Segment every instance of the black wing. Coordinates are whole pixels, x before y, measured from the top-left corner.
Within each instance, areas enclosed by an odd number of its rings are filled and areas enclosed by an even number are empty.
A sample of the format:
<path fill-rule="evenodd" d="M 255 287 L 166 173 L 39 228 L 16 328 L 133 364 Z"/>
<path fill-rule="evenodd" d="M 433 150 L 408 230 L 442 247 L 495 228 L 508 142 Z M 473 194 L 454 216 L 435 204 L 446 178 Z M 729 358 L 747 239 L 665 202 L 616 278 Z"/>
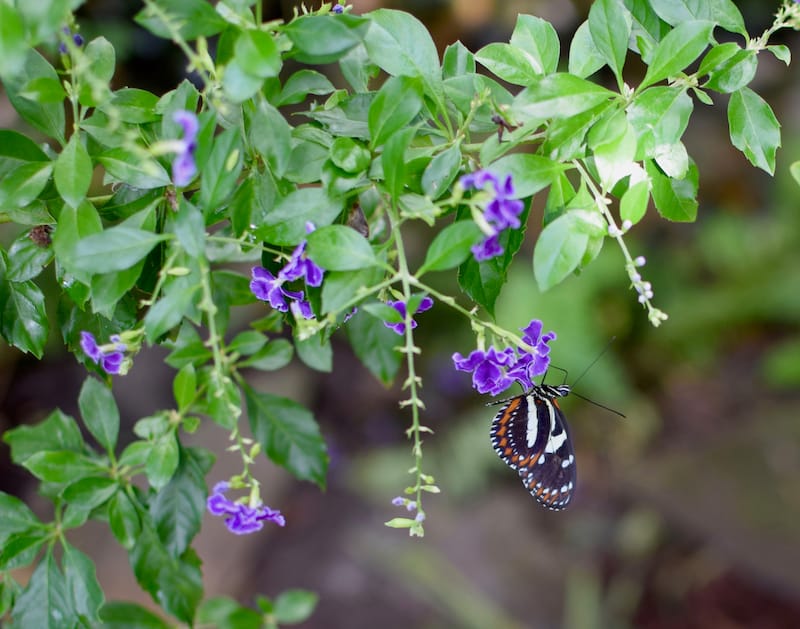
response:
<path fill-rule="evenodd" d="M 538 502 L 549 509 L 558 510 L 565 508 L 569 502 L 576 485 L 576 472 L 574 452 L 566 421 L 555 399 L 535 390 L 530 393 L 508 400 L 494 418 L 490 433 L 493 447 L 503 461 L 519 473 L 523 483 Z"/>

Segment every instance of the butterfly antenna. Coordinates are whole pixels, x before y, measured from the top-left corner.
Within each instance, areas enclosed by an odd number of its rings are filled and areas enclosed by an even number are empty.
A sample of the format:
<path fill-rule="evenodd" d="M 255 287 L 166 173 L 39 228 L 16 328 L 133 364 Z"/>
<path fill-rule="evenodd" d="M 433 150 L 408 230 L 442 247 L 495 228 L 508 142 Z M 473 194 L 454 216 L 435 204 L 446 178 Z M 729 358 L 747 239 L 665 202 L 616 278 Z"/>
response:
<path fill-rule="evenodd" d="M 627 418 L 624 414 L 614 409 L 599 403 L 593 400 L 574 392 L 575 391 L 570 391 L 570 395 L 573 395 L 596 406 L 615 414 L 622 418 Z"/>
<path fill-rule="evenodd" d="M 614 336 L 609 340 L 605 346 L 591 362 L 572 383 L 571 387 L 574 387 L 598 361 L 606 352 L 609 348 L 611 344 L 615 341 L 616 337 Z M 603 406 L 598 404 L 597 404 L 599 406 Z"/>

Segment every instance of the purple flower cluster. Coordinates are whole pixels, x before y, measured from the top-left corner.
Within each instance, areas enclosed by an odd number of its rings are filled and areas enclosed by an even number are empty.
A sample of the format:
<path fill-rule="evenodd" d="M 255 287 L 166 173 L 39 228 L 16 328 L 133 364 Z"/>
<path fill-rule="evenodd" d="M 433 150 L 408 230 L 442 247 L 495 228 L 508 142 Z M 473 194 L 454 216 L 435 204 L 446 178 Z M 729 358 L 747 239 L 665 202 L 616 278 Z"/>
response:
<path fill-rule="evenodd" d="M 542 321 L 533 319 L 523 330 L 522 340 L 529 346 L 533 348 L 533 352 L 518 352 L 513 347 L 499 351 L 490 345 L 488 351 L 475 350 L 466 358 L 459 353 L 452 355 L 456 370 L 473 373 L 473 387 L 480 393 L 498 394 L 510 387 L 515 382 L 519 382 L 526 391 L 533 387 L 533 378 L 546 372 L 550 361 L 549 355 L 550 349 L 548 343 L 556 338 L 556 334 L 552 331 L 542 335 Z"/>
<path fill-rule="evenodd" d="M 407 312 L 407 304 L 401 300 L 395 301 L 390 300 L 385 303 L 396 310 L 404 320 L 397 323 L 392 323 L 384 321 L 384 325 L 394 331 L 399 335 L 404 335 L 406 328 L 405 320 Z M 430 309 L 433 305 L 433 299 L 429 296 L 425 296 L 421 301 L 413 314 L 421 313 Z M 411 321 L 411 329 L 417 328 L 417 323 L 413 318 Z"/>
<path fill-rule="evenodd" d="M 285 526 L 285 518 L 279 511 L 273 510 L 262 504 L 252 507 L 240 502 L 231 501 L 224 494 L 230 488 L 229 483 L 223 481 L 216 484 L 207 500 L 207 508 L 213 515 L 225 516 L 225 524 L 232 533 L 239 535 L 243 535 L 255 532 L 262 529 L 264 521 L 270 521 L 282 527 Z"/>
<path fill-rule="evenodd" d="M 410 512 L 417 511 L 417 505 L 416 501 L 405 498 L 398 496 L 391 500 L 393 505 L 398 506 L 404 506 Z M 422 523 L 425 519 L 425 512 L 420 511 L 416 514 L 415 519 L 416 521 Z"/>
<path fill-rule="evenodd" d="M 87 331 L 82 331 L 80 345 L 84 352 L 94 363 L 99 364 L 104 371 L 111 375 L 119 374 L 123 362 L 125 358 L 126 345 L 122 343 L 119 335 L 113 335 L 109 338 L 113 349 L 105 348 L 98 345 L 93 334 Z"/>
<path fill-rule="evenodd" d="M 274 308 L 282 312 L 288 312 L 290 302 L 293 307 L 303 318 L 310 319 L 314 317 L 310 304 L 306 299 L 303 291 L 294 291 L 284 288 L 284 283 L 293 281 L 303 278 L 307 286 L 316 287 L 321 285 L 324 271 L 306 256 L 305 250 L 307 243 L 304 239 L 295 249 L 288 263 L 275 276 L 268 270 L 259 266 L 252 268 L 251 272 L 252 280 L 250 284 L 250 289 L 259 300 L 268 302 Z M 309 224 L 305 227 L 308 233 L 314 230 L 313 225 Z"/>
<path fill-rule="evenodd" d="M 71 37 L 73 42 L 77 47 L 81 47 L 84 43 L 84 39 L 81 35 L 77 33 L 73 34 L 68 26 L 64 26 L 62 31 L 67 37 Z M 60 53 L 65 54 L 68 52 L 67 45 L 63 42 L 61 42 L 58 48 Z"/>
<path fill-rule="evenodd" d="M 504 251 L 499 242 L 499 236 L 502 231 L 508 228 L 518 229 L 521 225 L 519 217 L 525 207 L 521 200 L 515 198 L 515 192 L 511 175 L 506 175 L 502 180 L 488 170 L 479 170 L 461 177 L 460 184 L 466 189 L 477 189 L 482 190 L 491 183 L 494 195 L 484 208 L 483 217 L 491 232 L 482 242 L 472 247 L 472 253 L 478 262 L 501 255 Z"/>
<path fill-rule="evenodd" d="M 183 187 L 189 184 L 197 173 L 197 169 L 194 156 L 197 146 L 196 140 L 199 126 L 197 117 L 194 113 L 184 110 L 174 112 L 173 120 L 181 126 L 183 131 L 183 137 L 179 142 L 179 149 L 172 163 L 172 173 L 175 186 Z"/>

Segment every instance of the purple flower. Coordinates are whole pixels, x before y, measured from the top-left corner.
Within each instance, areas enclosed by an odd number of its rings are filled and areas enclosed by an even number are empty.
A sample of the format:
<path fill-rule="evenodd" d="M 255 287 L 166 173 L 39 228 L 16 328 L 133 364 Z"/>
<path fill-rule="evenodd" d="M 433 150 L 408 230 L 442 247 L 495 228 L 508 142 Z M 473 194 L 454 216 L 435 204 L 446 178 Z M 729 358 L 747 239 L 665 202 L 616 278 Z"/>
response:
<path fill-rule="evenodd" d="M 385 304 L 395 309 L 400 314 L 402 321 L 396 323 L 392 323 L 384 321 L 384 325 L 400 335 L 404 335 L 406 328 L 405 322 L 407 311 L 407 304 L 401 300 L 395 301 L 388 300 Z M 429 296 L 425 296 L 421 301 L 413 314 L 421 313 L 430 309 L 433 305 L 433 299 Z M 417 322 L 411 318 L 411 329 L 417 328 Z"/>
<path fill-rule="evenodd" d="M 184 110 L 178 110 L 173 115 L 173 120 L 181 126 L 183 131 L 183 137 L 179 142 L 180 147 L 172 164 L 173 181 L 176 186 L 181 187 L 188 185 L 196 175 L 197 169 L 194 156 L 197 146 L 196 138 L 199 126 L 198 119 L 194 113 Z"/>
<path fill-rule="evenodd" d="M 518 229 L 521 225 L 519 218 L 524 209 L 524 204 L 516 197 L 511 175 L 506 175 L 502 180 L 488 170 L 479 170 L 461 177 L 460 184 L 466 189 L 476 189 L 483 190 L 490 183 L 493 190 L 493 196 L 484 208 L 483 218 L 489 229 L 487 236 L 481 243 L 472 247 L 472 251 L 476 261 L 483 261 L 503 254 L 503 249 L 499 242 L 498 235 L 507 228 Z"/>
<path fill-rule="evenodd" d="M 332 12 L 335 14 L 342 14 L 344 10 L 344 6 L 342 4 L 336 3 L 332 8 Z"/>
<path fill-rule="evenodd" d="M 498 233 L 493 236 L 490 236 L 471 248 L 475 260 L 479 262 L 496 257 L 502 254 L 505 251 L 499 242 Z"/>
<path fill-rule="evenodd" d="M 527 391 L 533 387 L 533 378 L 545 373 L 549 365 L 549 342 L 556 338 L 556 334 L 552 331 L 542 335 L 542 321 L 533 319 L 523 330 L 522 340 L 529 346 L 533 348 L 533 352 L 509 348 L 499 351 L 491 345 L 487 351 L 475 350 L 466 358 L 457 352 L 453 356 L 455 368 L 460 371 L 473 372 L 473 387 L 480 393 L 498 394 L 507 389 L 516 381 Z"/>
<path fill-rule="evenodd" d="M 111 375 L 115 375 L 119 374 L 125 358 L 126 345 L 122 343 L 118 335 L 112 335 L 110 340 L 113 344 L 113 349 L 104 350 L 101 346 L 98 345 L 95 338 L 90 332 L 82 331 L 80 345 L 84 352 L 95 364 L 99 364 L 104 371 Z"/>
<path fill-rule="evenodd" d="M 287 281 L 293 281 L 303 277 L 308 286 L 317 287 L 321 285 L 324 271 L 304 254 L 307 243 L 305 240 L 297 246 L 288 262 L 279 273 L 279 277 L 281 277 Z"/>
<path fill-rule="evenodd" d="M 304 318 L 309 319 L 314 317 L 310 304 L 305 298 L 303 291 L 293 291 L 286 289 L 283 285 L 287 280 L 282 270 L 276 278 L 268 269 L 258 266 L 252 268 L 251 273 L 252 279 L 250 285 L 250 289 L 259 300 L 268 302 L 275 309 L 286 313 L 289 309 L 289 302 L 296 303 L 300 314 Z"/>
<path fill-rule="evenodd" d="M 69 37 L 71 37 L 75 46 L 80 47 L 84 44 L 84 39 L 79 33 L 72 34 L 72 33 L 69 27 L 66 26 L 62 28 L 62 32 Z M 63 42 L 61 42 L 58 48 L 60 53 L 65 54 L 68 52 L 67 45 Z"/>
<path fill-rule="evenodd" d="M 465 358 L 459 353 L 452 355 L 456 370 L 473 373 L 473 387 L 480 393 L 488 393 L 492 395 L 496 395 L 505 390 L 514 383 L 514 379 L 508 376 L 506 372 L 516 357 L 514 350 L 508 347 L 501 352 L 490 346 L 488 352 L 477 350 L 472 351 L 469 356 Z"/>
<path fill-rule="evenodd" d="M 224 494 L 229 488 L 229 484 L 223 481 L 216 484 L 207 500 L 207 509 L 214 515 L 225 516 L 225 523 L 228 529 L 234 534 L 241 535 L 252 533 L 262 529 L 264 521 L 270 521 L 280 526 L 285 526 L 285 519 L 280 512 L 262 504 L 252 507 L 240 502 L 231 501 Z"/>

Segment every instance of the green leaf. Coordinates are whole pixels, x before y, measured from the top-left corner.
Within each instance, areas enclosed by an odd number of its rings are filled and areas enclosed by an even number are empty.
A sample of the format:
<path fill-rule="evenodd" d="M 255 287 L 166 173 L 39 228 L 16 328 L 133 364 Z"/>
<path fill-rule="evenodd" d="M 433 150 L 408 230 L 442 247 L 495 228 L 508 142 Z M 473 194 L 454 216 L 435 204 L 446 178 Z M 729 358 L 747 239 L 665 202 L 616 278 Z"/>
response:
<path fill-rule="evenodd" d="M 613 72 L 619 84 L 622 85 L 622 71 L 627 53 L 629 40 L 632 28 L 632 17 L 620 0 L 599 0 L 592 4 L 589 12 L 588 23 L 592 39 L 597 49 Z"/>
<path fill-rule="evenodd" d="M 8 129 L 0 129 L 0 156 L 22 161 L 48 161 L 49 159 L 47 155 L 36 142 L 27 136 L 16 131 Z"/>
<path fill-rule="evenodd" d="M 456 143 L 446 149 L 435 156 L 428 165 L 423 173 L 421 183 L 425 195 L 434 200 L 442 196 L 449 188 L 460 171 L 462 155 L 460 143 Z"/>
<path fill-rule="evenodd" d="M 120 421 L 119 411 L 110 389 L 94 378 L 89 375 L 82 386 L 78 402 L 83 420 L 90 433 L 107 452 L 112 453 L 116 446 L 119 431 Z"/>
<path fill-rule="evenodd" d="M 179 460 L 179 445 L 174 431 L 169 431 L 153 442 L 145 464 L 145 470 L 148 481 L 155 490 L 159 491 L 169 482 L 178 466 Z"/>
<path fill-rule="evenodd" d="M 47 136 L 56 139 L 61 145 L 65 143 L 64 129 L 65 125 L 64 103 L 38 102 L 22 96 L 28 78 L 33 77 L 49 79 L 60 83 L 59 76 L 51 65 L 36 50 L 28 49 L 23 68 L 17 75 L 3 77 L 4 88 L 12 105 L 24 120 Z"/>
<path fill-rule="evenodd" d="M 20 165 L 10 172 L 4 175 L 0 181 L 0 208 L 25 207 L 38 197 L 47 184 L 53 170 L 53 164 L 48 162 L 28 162 Z"/>
<path fill-rule="evenodd" d="M 652 197 L 656 208 L 663 217 L 671 221 L 691 222 L 696 220 L 698 204 L 696 198 L 698 186 L 698 175 L 697 168 L 691 163 L 687 176 L 682 179 L 675 179 L 665 176 L 654 162 L 647 159 L 645 163 L 647 173 L 651 180 L 652 188 Z"/>
<path fill-rule="evenodd" d="M 104 628 L 109 629 L 171 629 L 171 625 L 149 610 L 137 604 L 124 602 L 108 602 L 100 609 L 100 619 Z"/>
<path fill-rule="evenodd" d="M 349 173 L 358 173 L 367 169 L 371 162 L 371 153 L 361 144 L 348 137 L 340 137 L 335 139 L 330 149 L 331 160 L 337 167 Z"/>
<path fill-rule="evenodd" d="M 133 88 L 123 88 L 112 93 L 109 103 L 105 104 L 104 108 L 111 115 L 127 123 L 140 124 L 159 121 L 162 112 L 158 97 L 154 94 L 145 90 Z"/>
<path fill-rule="evenodd" d="M 22 465 L 38 478 L 43 481 L 55 483 L 71 483 L 85 477 L 102 473 L 104 467 L 98 462 L 82 454 L 69 450 L 49 450 L 35 453 L 23 461 Z"/>
<path fill-rule="evenodd" d="M 441 71 L 437 49 L 427 28 L 413 16 L 405 12 L 387 9 L 379 9 L 366 14 L 371 21 L 369 28 L 364 38 L 364 43 L 370 58 L 376 65 L 392 76 L 407 76 L 424 78 L 429 93 L 436 93 L 441 80 Z"/>
<path fill-rule="evenodd" d="M 25 352 L 31 353 L 38 358 L 42 357 L 49 330 L 49 325 L 45 309 L 44 295 L 37 285 L 31 281 L 19 282 L 9 281 L 6 264 L 6 254 L 0 250 L 0 333 L 7 342 Z"/>
<path fill-rule="evenodd" d="M 386 189 L 391 198 L 398 199 L 402 193 L 406 183 L 407 167 L 405 155 L 407 149 L 415 132 L 414 128 L 408 128 L 394 134 L 386 143 L 381 157 L 381 161 Z"/>
<path fill-rule="evenodd" d="M 629 187 L 620 199 L 620 217 L 623 221 L 627 220 L 634 224 L 638 223 L 643 217 L 646 211 L 650 195 L 650 183 L 648 179 L 637 183 Z"/>
<path fill-rule="evenodd" d="M 141 519 L 136 507 L 124 490 L 120 489 L 110 500 L 108 511 L 110 528 L 117 541 L 127 550 L 134 548 L 139 541 L 139 537 L 142 527 Z"/>
<path fill-rule="evenodd" d="M 730 0 L 651 0 L 650 4 L 661 19 L 673 26 L 693 20 L 707 20 L 717 23 L 724 29 L 748 37 L 743 17 L 734 3 Z"/>
<path fill-rule="evenodd" d="M 519 14 L 510 39 L 510 44 L 525 54 L 529 61 L 537 70 L 539 74 L 550 74 L 556 72 L 560 53 L 560 45 L 557 32 L 550 22 L 532 15 Z"/>
<path fill-rule="evenodd" d="M 289 341 L 285 339 L 276 339 L 270 341 L 267 345 L 247 358 L 237 363 L 241 367 L 250 367 L 266 371 L 281 369 L 290 362 L 294 352 L 293 347 Z"/>
<path fill-rule="evenodd" d="M 337 271 L 353 270 L 372 266 L 378 263 L 372 248 L 366 238 L 352 228 L 342 225 L 331 225 L 316 230 L 308 235 L 308 241 L 307 254 L 314 262 L 326 270 Z"/>
<path fill-rule="evenodd" d="M 278 76 L 282 65 L 280 53 L 273 37 L 270 33 L 257 30 L 247 30 L 242 32 L 236 41 L 234 54 L 238 64 L 247 73 L 261 79 Z"/>
<path fill-rule="evenodd" d="M 17 627 L 34 627 L 46 629 L 54 629 L 58 627 L 72 627 L 77 625 L 78 617 L 69 592 L 67 582 L 63 574 L 59 571 L 56 560 L 49 551 L 44 560 L 40 562 L 30 578 L 28 584 L 19 596 L 14 606 L 12 618 Z"/>
<path fill-rule="evenodd" d="M 514 153 L 502 157 L 489 165 L 488 169 L 499 176 L 511 174 L 516 198 L 524 199 L 531 196 L 550 185 L 555 178 L 566 169 L 564 165 L 542 156 L 526 153 Z"/>
<path fill-rule="evenodd" d="M 338 60 L 354 47 L 361 43 L 361 35 L 368 25 L 367 21 L 355 16 L 344 16 L 340 17 L 316 15 L 304 15 L 293 20 L 282 29 L 294 46 L 290 54 L 299 61 L 308 64 L 320 64 L 331 63 Z"/>
<path fill-rule="evenodd" d="M 408 126 L 421 110 L 423 103 L 422 97 L 423 91 L 421 82 L 417 79 L 406 76 L 395 76 L 388 79 L 377 93 L 369 108 L 368 121 L 371 139 L 370 143 L 373 148 L 382 145 L 399 130 Z"/>
<path fill-rule="evenodd" d="M 25 59 L 25 54 L 28 48 L 22 19 L 13 6 L 4 1 L 0 3 L 0 78 L 15 75 L 21 72 Z"/>
<path fill-rule="evenodd" d="M 566 212 L 544 227 L 535 246 L 533 260 L 535 277 L 540 290 L 545 291 L 560 283 L 580 265 L 587 251 L 597 239 L 602 239 L 605 234 L 605 223 L 599 212 L 588 210 L 572 210 Z"/>
<path fill-rule="evenodd" d="M 257 228 L 256 232 L 259 237 L 272 244 L 294 246 L 306 238 L 306 223 L 311 221 L 318 229 L 331 224 L 341 212 L 343 208 L 342 200 L 336 199 L 331 199 L 323 188 L 301 188 L 294 191 L 278 203 L 265 217 L 263 223 Z"/>
<path fill-rule="evenodd" d="M 731 141 L 733 145 L 741 151 L 753 165 L 769 173 L 774 175 L 776 150 L 781 144 L 780 125 L 769 104 L 746 86 L 731 94 L 728 109 L 728 117 Z"/>
<path fill-rule="evenodd" d="M 170 235 L 160 234 L 123 225 L 119 225 L 79 240 L 76 247 L 74 264 L 76 268 L 92 273 L 105 273 L 124 270 L 141 260 L 160 242 L 169 239 Z"/>
<path fill-rule="evenodd" d="M 15 464 L 20 465 L 31 456 L 39 452 L 50 450 L 66 449 L 78 452 L 83 450 L 84 444 L 80 429 L 74 419 L 59 410 L 54 410 L 45 420 L 34 426 L 23 425 L 5 432 L 2 439 L 11 447 L 11 458 Z"/>
<path fill-rule="evenodd" d="M 278 596 L 275 601 L 273 614 L 276 621 L 283 624 L 294 624 L 303 622 L 309 618 L 313 612 L 317 604 L 319 598 L 316 593 L 300 589 L 286 590 Z"/>
<path fill-rule="evenodd" d="M 173 380 L 173 392 L 179 412 L 184 412 L 187 410 L 196 397 L 197 378 L 194 366 L 191 362 L 182 367 Z"/>
<path fill-rule="evenodd" d="M 170 555 L 157 534 L 150 519 L 145 518 L 139 538 L 130 552 L 130 559 L 137 581 L 165 611 L 190 626 L 194 624 L 193 619 L 197 608 L 203 597 L 202 574 L 199 567 L 200 561 L 191 549 L 178 558 Z"/>
<path fill-rule="evenodd" d="M 102 105 L 110 99 L 111 93 L 108 86 L 114 74 L 116 62 L 114 47 L 107 39 L 101 36 L 94 39 L 87 44 L 83 51 L 84 58 L 86 63 L 84 71 L 86 75 L 85 79 L 78 84 L 78 100 L 82 106 L 90 107 Z"/>
<path fill-rule="evenodd" d="M 471 253 L 470 248 L 476 244 L 483 238 L 483 234 L 479 227 L 471 220 L 462 220 L 447 226 L 435 237 L 428 249 L 424 263 L 417 272 L 417 278 L 426 272 L 444 270 L 456 267 L 465 261 Z"/>
<path fill-rule="evenodd" d="M 544 73 L 539 62 L 521 49 L 509 44 L 497 42 L 491 42 L 475 53 L 476 60 L 484 66 L 493 74 L 504 81 L 517 85 L 526 86 Z"/>
<path fill-rule="evenodd" d="M 0 570 L 6 571 L 27 566 L 31 564 L 40 550 L 47 540 L 48 532 L 42 527 L 41 529 L 10 535 L 0 548 Z"/>
<path fill-rule="evenodd" d="M 172 39 L 172 28 L 176 27 L 180 37 L 187 40 L 192 40 L 202 36 L 207 37 L 218 33 L 227 26 L 226 22 L 215 10 L 213 5 L 203 0 L 159 0 L 157 4 L 158 11 L 147 6 L 136 14 L 135 21 L 160 38 L 168 40 Z M 161 18 L 162 12 L 167 14 L 168 18 L 167 23 Z"/>
<path fill-rule="evenodd" d="M 228 198 L 234 189 L 243 166 L 240 129 L 232 127 L 215 137 L 212 150 L 207 161 L 202 167 L 202 180 L 199 198 L 199 202 L 206 216 L 214 213 Z"/>
<path fill-rule="evenodd" d="M 655 156 L 660 145 L 673 144 L 679 141 L 687 127 L 693 108 L 693 102 L 683 87 L 671 86 L 654 86 L 646 89 L 636 95 L 628 110 L 628 120 L 637 134 L 637 145 L 636 160 Z"/>
<path fill-rule="evenodd" d="M 66 588 L 76 612 L 90 623 L 97 623 L 99 611 L 104 602 L 104 595 L 96 575 L 95 565 L 89 557 L 71 545 L 64 543 L 64 552 L 62 558 L 62 563 L 66 580 Z"/>
<path fill-rule="evenodd" d="M 173 228 L 176 235 L 181 246 L 187 254 L 193 258 L 197 258 L 202 257 L 205 252 L 206 236 L 205 227 L 205 223 L 202 215 L 197 208 L 184 198 L 181 198 L 178 212 L 174 216 L 174 221 Z"/>
<path fill-rule="evenodd" d="M 335 91 L 335 87 L 325 75 L 313 70 L 307 69 L 302 69 L 291 75 L 285 82 L 282 87 L 280 94 L 274 102 L 278 106 L 297 104 L 305 100 L 308 94 L 321 95 L 329 94 Z"/>
<path fill-rule="evenodd" d="M 246 118 L 247 141 L 264 157 L 270 169 L 276 177 L 281 177 L 285 174 L 291 151 L 291 128 L 286 120 L 280 112 L 267 102 L 259 102 L 257 108 L 245 108 Z"/>
<path fill-rule="evenodd" d="M 231 598 L 220 596 L 205 600 L 198 610 L 196 621 L 199 626 L 207 626 L 222 629 L 262 629 L 264 625 L 261 614 L 252 609 L 242 606 Z"/>
<path fill-rule="evenodd" d="M 647 86 L 680 73 L 699 57 L 712 40 L 713 22 L 702 20 L 682 22 L 666 35 L 657 45 L 644 78 L 636 91 L 641 91 Z"/>
<path fill-rule="evenodd" d="M 568 72 L 581 78 L 585 78 L 593 74 L 605 65 L 605 59 L 596 46 L 590 31 L 589 22 L 585 21 L 578 28 L 573 37 L 570 47 L 568 66 Z"/>
<path fill-rule="evenodd" d="M 200 290 L 200 286 L 196 284 L 183 285 L 175 283 L 148 311 L 144 318 L 146 338 L 153 343 L 162 335 L 180 323 L 183 318 L 191 311 L 194 306 L 195 299 Z"/>
<path fill-rule="evenodd" d="M 24 502 L 18 498 L 4 492 L 0 491 L 0 511 L 4 515 L 0 520 L 0 547 L 2 543 L 10 534 L 21 532 L 39 526 L 40 523 L 36 516 Z"/>
<path fill-rule="evenodd" d="M 88 511 L 90 511 L 108 502 L 114 494 L 118 491 L 120 486 L 117 480 L 105 476 L 92 476 L 81 479 L 70 485 L 64 490 L 63 494 L 64 500 L 72 506 Z"/>
<path fill-rule="evenodd" d="M 567 73 L 555 73 L 536 80 L 515 97 L 512 106 L 512 113 L 519 119 L 554 119 L 571 117 L 593 108 L 616 96 L 613 92 L 586 80 Z"/>
<path fill-rule="evenodd" d="M 402 356 L 395 348 L 402 342 L 401 338 L 391 329 L 385 326 L 381 319 L 359 312 L 348 321 L 345 325 L 349 340 L 354 352 L 359 359 L 376 378 L 387 386 L 391 384 L 399 369 Z"/>
<path fill-rule="evenodd" d="M 382 277 L 383 272 L 379 267 L 371 266 L 363 269 L 326 273 L 322 288 L 322 313 L 326 314 L 335 311 L 339 311 L 362 291 L 366 292 L 371 287 L 378 283 Z"/>
<path fill-rule="evenodd" d="M 220 377 L 213 371 L 207 381 L 207 412 L 215 422 L 225 428 L 231 430 L 236 426 L 241 410 L 241 396 L 239 388 L 233 380 L 226 376 Z"/>
<path fill-rule="evenodd" d="M 139 154 L 124 148 L 113 148 L 98 156 L 97 160 L 106 170 L 106 178 L 112 181 L 126 184 L 134 188 L 145 189 L 145 190 L 167 186 L 171 183 L 171 177 L 160 163 L 152 159 L 144 158 Z"/>
<path fill-rule="evenodd" d="M 314 417 L 307 409 L 287 398 L 257 392 L 246 386 L 244 390 L 250 425 L 254 436 L 261 445 L 267 456 L 275 463 L 284 467 L 299 479 L 311 481 L 324 488 L 328 461 L 325 445 Z"/>
<path fill-rule="evenodd" d="M 295 338 L 295 347 L 299 358 L 308 366 L 317 371 L 324 372 L 332 372 L 333 351 L 329 339 L 324 338 L 321 332 L 307 338 L 301 339 Z"/>
<path fill-rule="evenodd" d="M 784 62 L 788 66 L 791 61 L 791 51 L 787 46 L 783 45 L 769 45 L 766 49 L 774 55 L 777 60 Z"/>
<path fill-rule="evenodd" d="M 88 153 L 80 140 L 79 134 L 75 133 L 59 156 L 55 163 L 54 174 L 55 185 L 62 197 L 69 205 L 76 207 L 85 197 L 91 183 L 92 171 L 92 163 Z"/>
<path fill-rule="evenodd" d="M 151 501 L 150 510 L 156 530 L 168 553 L 174 557 L 180 557 L 185 552 L 200 529 L 206 506 L 207 493 L 205 476 L 213 462 L 213 455 L 199 448 L 181 448 L 178 466 L 169 482 Z"/>
<path fill-rule="evenodd" d="M 724 93 L 730 93 L 738 90 L 748 85 L 755 76 L 758 64 L 756 51 L 739 48 L 736 44 L 732 44 L 735 53 L 729 56 L 730 48 L 723 52 L 724 57 L 715 62 L 712 53 L 718 50 L 723 46 L 714 47 L 705 57 L 698 74 L 702 75 L 704 69 L 710 77 L 701 87 Z M 711 57 L 709 64 L 705 62 Z"/>
<path fill-rule="evenodd" d="M 13 282 L 23 282 L 34 278 L 40 274 L 43 269 L 53 258 L 53 251 L 51 246 L 41 246 L 32 240 L 30 231 L 25 231 L 14 241 L 8 251 L 9 266 L 7 272 L 8 279 Z"/>

